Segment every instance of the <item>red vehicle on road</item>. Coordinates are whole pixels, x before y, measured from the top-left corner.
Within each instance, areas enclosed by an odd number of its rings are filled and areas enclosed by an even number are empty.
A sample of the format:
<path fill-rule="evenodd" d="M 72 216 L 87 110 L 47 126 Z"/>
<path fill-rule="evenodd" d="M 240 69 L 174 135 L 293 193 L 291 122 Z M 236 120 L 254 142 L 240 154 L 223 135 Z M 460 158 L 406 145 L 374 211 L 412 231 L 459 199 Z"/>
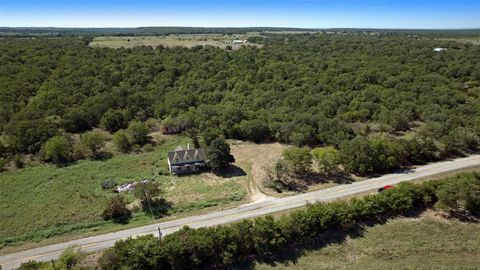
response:
<path fill-rule="evenodd" d="M 385 190 L 393 188 L 393 186 L 389 185 L 387 185 L 378 189 L 378 192 L 381 192 Z"/>

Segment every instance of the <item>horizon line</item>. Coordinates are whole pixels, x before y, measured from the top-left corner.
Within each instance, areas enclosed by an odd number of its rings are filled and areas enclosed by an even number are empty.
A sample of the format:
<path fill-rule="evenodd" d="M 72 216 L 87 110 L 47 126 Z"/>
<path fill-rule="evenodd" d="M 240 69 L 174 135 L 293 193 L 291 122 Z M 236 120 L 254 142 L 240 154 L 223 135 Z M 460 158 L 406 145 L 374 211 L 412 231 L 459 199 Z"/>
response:
<path fill-rule="evenodd" d="M 71 29 L 106 29 L 117 28 L 126 29 L 149 28 L 205 28 L 209 29 L 214 28 L 225 28 L 223 29 L 232 28 L 240 29 L 249 28 L 278 28 L 297 29 L 320 30 L 341 29 L 364 30 L 480 30 L 480 27 L 471 27 L 449 28 L 393 28 L 385 27 L 387 28 L 375 27 L 303 27 L 281 26 L 178 26 L 174 25 L 164 26 L 103 26 L 94 27 L 82 26 L 6 26 L 0 25 L 0 28 L 22 28 L 26 29 L 41 28 Z"/>

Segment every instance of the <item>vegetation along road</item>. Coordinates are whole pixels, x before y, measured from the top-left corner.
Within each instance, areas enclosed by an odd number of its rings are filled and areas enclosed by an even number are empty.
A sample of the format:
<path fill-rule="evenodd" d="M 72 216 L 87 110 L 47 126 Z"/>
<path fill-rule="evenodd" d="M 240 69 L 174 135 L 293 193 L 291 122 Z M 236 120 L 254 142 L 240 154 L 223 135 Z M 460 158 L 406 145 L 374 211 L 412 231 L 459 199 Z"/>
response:
<path fill-rule="evenodd" d="M 400 182 L 417 180 L 423 178 L 480 165 L 480 155 L 474 155 L 468 157 L 434 163 L 409 170 L 386 175 L 354 183 L 297 195 L 250 204 L 231 209 L 181 219 L 100 235 L 32 249 L 0 256 L 0 264 L 3 269 L 12 269 L 29 260 L 46 261 L 57 258 L 64 249 L 71 246 L 75 246 L 86 252 L 97 251 L 111 247 L 118 240 L 133 236 L 148 234 L 158 235 L 158 227 L 164 235 L 171 233 L 186 225 L 195 228 L 223 224 L 272 213 L 300 207 L 318 201 L 328 201 L 374 190 L 385 185 L 394 185 Z"/>

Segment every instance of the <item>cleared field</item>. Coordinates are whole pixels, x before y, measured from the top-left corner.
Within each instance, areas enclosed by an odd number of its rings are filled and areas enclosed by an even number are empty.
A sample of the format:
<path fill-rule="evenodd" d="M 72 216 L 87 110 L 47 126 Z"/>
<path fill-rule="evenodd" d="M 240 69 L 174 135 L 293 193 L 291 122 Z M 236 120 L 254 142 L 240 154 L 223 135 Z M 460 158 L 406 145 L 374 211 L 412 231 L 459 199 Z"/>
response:
<path fill-rule="evenodd" d="M 79 233 L 86 233 L 94 231 L 103 232 L 110 230 L 116 230 L 153 222 L 152 218 L 141 212 L 136 213 L 128 225 L 120 225 L 104 221 L 100 216 L 109 197 L 114 194 L 109 191 L 102 190 L 101 183 L 106 179 L 113 179 L 118 183 L 130 182 L 144 178 L 154 179 L 160 183 L 163 190 L 165 199 L 173 204 L 169 211 L 170 215 L 185 215 L 191 212 L 236 205 L 245 200 L 246 191 L 245 176 L 235 176 L 226 178 L 207 173 L 178 177 L 169 175 L 166 160 L 166 153 L 180 144 L 186 145 L 187 139 L 182 137 L 171 137 L 162 145 L 156 146 L 152 152 L 126 155 L 121 154 L 104 161 L 83 160 L 65 167 L 57 167 L 50 165 L 40 165 L 0 174 L 0 248 L 63 235 L 71 235 L 77 237 Z M 129 203 L 135 199 L 130 193 L 123 195 Z"/>
<path fill-rule="evenodd" d="M 477 37 L 471 37 L 453 38 L 440 38 L 440 40 L 453 41 L 459 42 L 462 43 L 472 44 L 476 45 L 480 45 L 480 36 L 475 36 Z"/>
<path fill-rule="evenodd" d="M 418 218 L 398 218 L 389 221 L 385 224 L 367 228 L 360 236 L 343 238 L 332 235 L 330 241 L 321 247 L 308 250 L 299 256 L 288 254 L 282 262 L 269 263 L 257 263 L 254 268 L 259 270 L 270 269 L 478 269 L 480 261 L 480 223 L 467 223 L 454 220 L 447 220 L 434 215 L 433 212 L 427 211 Z"/>
<path fill-rule="evenodd" d="M 189 48 L 200 45 L 209 45 L 222 48 L 226 48 L 226 46 L 232 46 L 232 49 L 239 49 L 242 45 L 259 46 L 261 45 L 246 42 L 242 44 L 232 44 L 232 40 L 245 40 L 251 36 L 257 35 L 255 32 L 250 34 L 240 35 L 205 34 L 183 34 L 163 36 L 107 36 L 95 37 L 88 46 L 95 47 L 124 48 L 130 48 L 138 46 L 149 46 L 156 47 L 162 45 L 166 47 L 177 47 L 177 46 Z"/>

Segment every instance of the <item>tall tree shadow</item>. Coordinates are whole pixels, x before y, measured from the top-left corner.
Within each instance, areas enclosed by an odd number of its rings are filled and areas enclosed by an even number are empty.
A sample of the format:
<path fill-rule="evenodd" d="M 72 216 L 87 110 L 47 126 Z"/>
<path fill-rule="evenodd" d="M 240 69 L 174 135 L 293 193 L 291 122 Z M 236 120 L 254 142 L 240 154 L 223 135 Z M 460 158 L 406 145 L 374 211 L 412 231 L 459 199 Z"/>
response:
<path fill-rule="evenodd" d="M 216 175 L 221 177 L 224 178 L 231 178 L 235 177 L 244 176 L 246 175 L 246 172 L 241 168 L 235 165 L 231 164 L 230 164 L 228 168 L 220 172 L 216 173 Z"/>
<path fill-rule="evenodd" d="M 168 215 L 168 211 L 173 207 L 173 203 L 163 198 L 154 198 L 149 201 L 150 203 L 150 206 L 147 201 L 142 203 L 142 208 L 146 214 L 151 215 L 156 218 L 160 218 L 165 216 Z"/>

